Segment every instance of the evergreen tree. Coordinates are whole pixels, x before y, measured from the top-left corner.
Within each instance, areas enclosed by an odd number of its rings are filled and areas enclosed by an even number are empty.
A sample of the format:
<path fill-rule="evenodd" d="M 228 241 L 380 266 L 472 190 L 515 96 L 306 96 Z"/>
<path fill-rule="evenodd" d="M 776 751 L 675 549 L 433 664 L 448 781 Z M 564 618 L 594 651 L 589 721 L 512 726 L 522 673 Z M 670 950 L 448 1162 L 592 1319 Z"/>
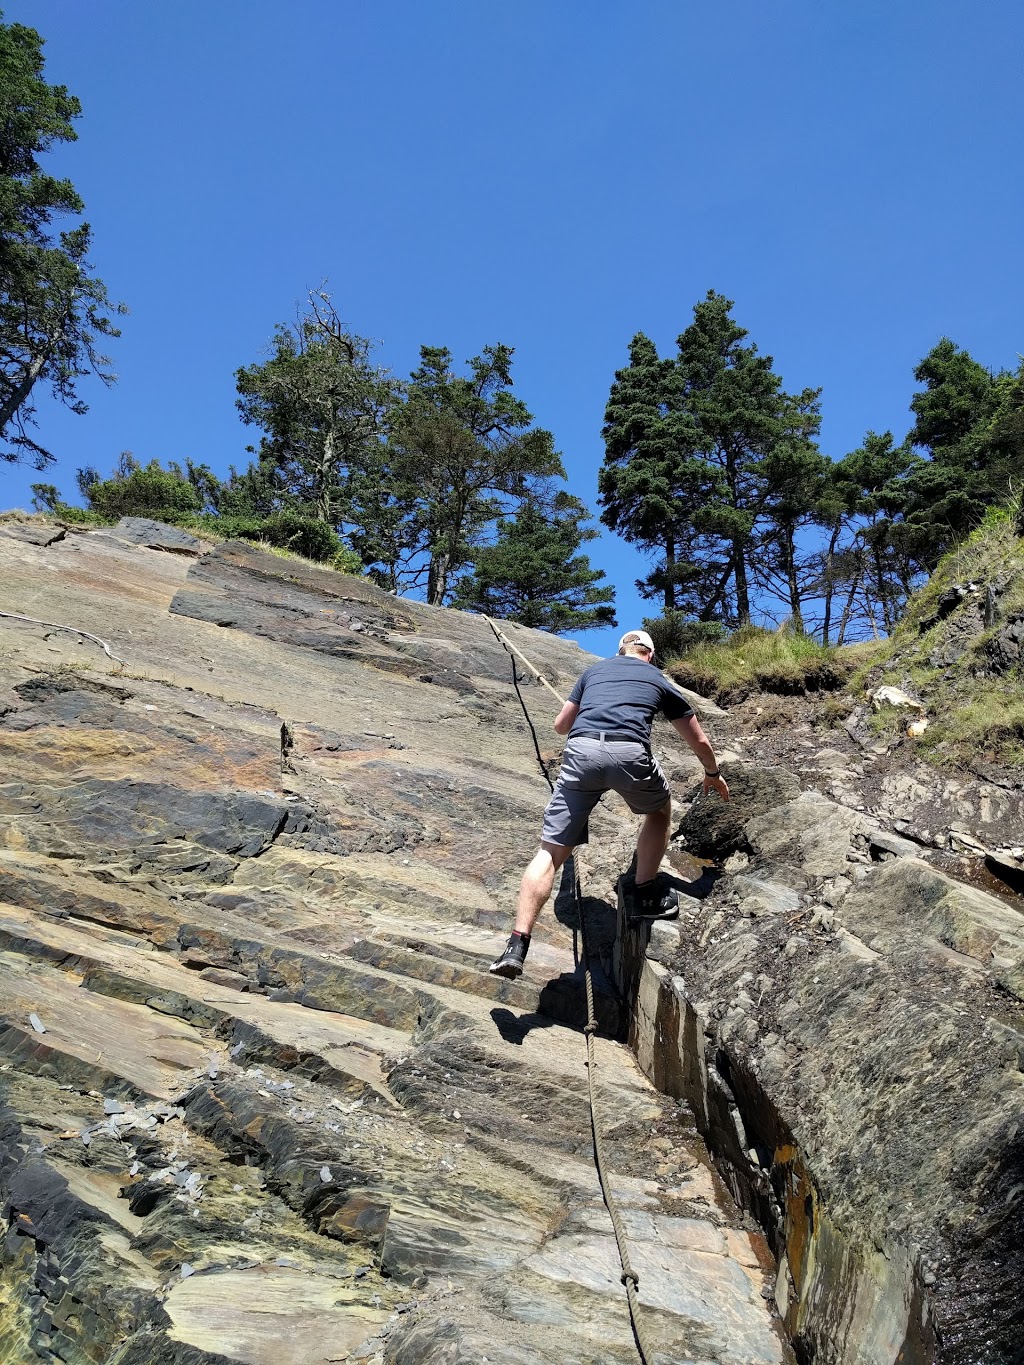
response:
<path fill-rule="evenodd" d="M 393 537 L 406 582 L 425 582 L 426 600 L 435 605 L 447 601 L 459 571 L 471 562 L 488 526 L 512 509 L 542 481 L 565 475 L 550 432 L 536 427 L 526 405 L 511 393 L 512 348 L 495 344 L 470 361 L 468 376 L 453 371 L 451 353 L 445 348 L 421 347 L 421 364 L 411 375 L 404 404 L 396 411 L 386 451 L 381 453 L 375 503 L 367 497 L 359 519 L 364 532 L 383 525 Z"/>
<path fill-rule="evenodd" d="M 989 429 L 999 407 L 1008 376 L 992 374 L 946 337 L 941 340 L 915 369 L 914 378 L 925 386 L 910 402 L 916 419 L 908 439 L 927 455 L 908 476 L 906 505 L 907 537 L 918 565 L 929 571 L 950 548 L 980 522 L 987 507 L 1004 501 L 1011 495 L 1014 476 L 1020 476 L 1012 451 L 989 439 Z"/>
<path fill-rule="evenodd" d="M 653 341 L 639 331 L 630 342 L 629 365 L 614 374 L 602 431 L 606 454 L 599 476 L 599 501 L 602 507 L 601 520 L 623 538 L 661 556 L 653 572 L 638 587 L 645 596 L 663 595 L 666 613 L 684 604 L 693 606 L 686 593 L 691 570 L 686 553 L 691 540 L 694 508 L 716 491 L 718 480 L 697 455 L 697 435 L 693 419 L 677 407 L 678 379 L 673 361 L 660 359 Z"/>
<path fill-rule="evenodd" d="M 781 442 L 770 450 L 764 461 L 765 488 L 764 521 L 753 566 L 755 583 L 787 604 L 791 629 L 802 634 L 806 631 L 805 600 L 820 586 L 821 568 L 820 553 L 800 549 L 799 532 L 819 520 L 832 463 L 809 440 L 798 438 Z"/>
<path fill-rule="evenodd" d="M 787 395 L 769 357 L 760 355 L 731 316 L 732 302 L 712 291 L 695 306 L 693 324 L 680 335 L 675 360 L 661 360 L 649 338 L 637 333 L 630 347 L 630 364 L 616 374 L 605 415 L 606 455 L 600 478 L 602 520 L 627 539 L 663 554 L 653 573 L 640 586 L 647 596 L 662 590 L 667 615 L 682 609 L 702 620 L 750 621 L 753 560 L 759 556 L 760 581 L 774 591 L 781 590 L 795 620 L 800 621 L 808 573 L 797 561 L 796 532 L 811 515 L 821 475 L 821 460 L 813 441 L 820 423 L 819 390 Z M 775 546 L 770 555 L 761 555 L 762 547 Z"/>
<path fill-rule="evenodd" d="M 120 335 L 112 316 L 127 310 L 110 304 L 104 283 L 90 273 L 91 230 L 86 222 L 56 234 L 53 228 L 54 216 L 80 216 L 84 203 L 69 180 L 60 180 L 42 172 L 38 158 L 55 143 L 76 140 L 73 122 L 81 114 L 80 102 L 62 86 L 50 86 L 43 78 L 42 38 L 33 28 L 0 22 L 0 442 L 0 459 L 14 461 L 25 458 L 40 470 L 55 458 L 28 433 L 36 423 L 35 386 L 47 382 L 54 397 L 78 414 L 88 410 L 77 391 L 77 381 L 91 371 L 107 384 L 113 381 L 108 359 L 97 350 L 98 339 Z"/>
<path fill-rule="evenodd" d="M 293 325 L 278 326 L 269 360 L 237 370 L 238 408 L 244 422 L 261 427 L 265 433 L 247 477 L 247 496 L 280 507 L 290 507 L 336 528 L 348 520 L 352 478 L 371 461 L 375 447 L 385 433 L 398 388 L 385 370 L 371 363 L 371 343 L 344 328 L 328 294 L 318 290 L 309 294 L 308 308 Z"/>
<path fill-rule="evenodd" d="M 1011 497 L 1019 496 L 1024 485 L 1024 360 L 1015 372 L 1004 372 L 996 378 L 996 399 L 992 416 L 979 435 L 979 450 L 987 468 L 1000 470 L 996 483 L 996 489 L 1009 488 Z"/>
<path fill-rule="evenodd" d="M 914 379 L 925 387 L 912 398 L 910 406 L 916 420 L 910 435 L 912 444 L 928 450 L 933 459 L 942 452 L 953 450 L 980 424 L 992 416 L 996 402 L 995 385 L 992 375 L 965 351 L 959 348 L 948 338 L 943 338 L 914 369 Z"/>
<path fill-rule="evenodd" d="M 842 593 L 843 603 L 835 643 L 843 643 L 852 622 L 859 620 L 867 625 L 874 635 L 891 631 L 913 586 L 916 572 L 903 515 L 907 494 L 907 477 L 921 464 L 907 441 L 897 445 L 891 433 L 867 432 L 863 445 L 830 467 L 819 503 L 819 520 L 830 528 L 828 549 L 824 557 L 821 592 L 825 602 L 822 642 L 829 643 L 835 593 Z"/>
<path fill-rule="evenodd" d="M 819 390 L 807 389 L 796 395 L 787 395 L 772 368 L 772 357 L 760 355 L 754 344 L 742 345 L 746 332 L 731 317 L 732 302 L 710 290 L 706 298 L 695 306 L 693 324 L 678 337 L 677 371 L 680 387 L 675 401 L 696 426 L 698 447 L 708 470 L 707 482 L 714 492 L 693 510 L 693 528 L 705 539 L 693 547 L 701 565 L 702 618 L 708 619 L 721 610 L 727 594 L 731 593 L 734 617 L 740 626 L 751 621 L 750 563 L 757 546 L 755 529 L 768 512 L 772 496 L 771 479 L 789 465 L 800 465 L 811 459 L 812 441 L 820 425 Z M 787 518 L 795 514 L 790 502 Z"/>
<path fill-rule="evenodd" d="M 475 550 L 472 573 L 459 579 L 453 605 L 558 634 L 616 623 L 614 608 L 614 588 L 600 585 L 604 572 L 592 569 L 588 556 L 579 554 L 580 545 L 597 537 L 597 531 L 584 525 L 589 516 L 582 501 L 563 491 L 556 494 L 547 508 L 533 496 L 524 500 L 514 517 L 498 519 L 496 543 Z"/>

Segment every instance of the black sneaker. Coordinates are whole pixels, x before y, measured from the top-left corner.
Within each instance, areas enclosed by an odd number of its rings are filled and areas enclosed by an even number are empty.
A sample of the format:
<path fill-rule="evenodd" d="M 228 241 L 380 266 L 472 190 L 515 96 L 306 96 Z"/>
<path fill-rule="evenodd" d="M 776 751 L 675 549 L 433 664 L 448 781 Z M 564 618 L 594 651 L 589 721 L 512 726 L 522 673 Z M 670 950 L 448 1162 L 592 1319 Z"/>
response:
<path fill-rule="evenodd" d="M 500 957 L 489 966 L 489 973 L 508 979 L 516 979 L 522 974 L 525 959 L 529 945 L 529 938 L 513 933 Z"/>
<path fill-rule="evenodd" d="M 627 902 L 627 919 L 632 920 L 668 920 L 677 918 L 679 914 L 679 903 L 678 894 L 674 889 L 662 890 L 659 880 L 655 880 L 641 886 L 634 883 L 629 889 L 632 893 Z"/>

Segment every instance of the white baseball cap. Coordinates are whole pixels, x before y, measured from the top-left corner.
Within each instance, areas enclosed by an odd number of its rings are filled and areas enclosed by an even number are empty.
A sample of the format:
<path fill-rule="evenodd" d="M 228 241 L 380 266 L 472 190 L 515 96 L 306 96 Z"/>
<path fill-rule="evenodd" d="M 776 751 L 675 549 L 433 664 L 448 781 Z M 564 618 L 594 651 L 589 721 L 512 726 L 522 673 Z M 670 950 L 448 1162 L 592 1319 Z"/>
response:
<path fill-rule="evenodd" d="M 650 635 L 642 630 L 629 630 L 620 638 L 618 648 L 621 652 L 627 644 L 638 644 L 646 647 L 653 655 L 655 651 L 654 643 Z"/>

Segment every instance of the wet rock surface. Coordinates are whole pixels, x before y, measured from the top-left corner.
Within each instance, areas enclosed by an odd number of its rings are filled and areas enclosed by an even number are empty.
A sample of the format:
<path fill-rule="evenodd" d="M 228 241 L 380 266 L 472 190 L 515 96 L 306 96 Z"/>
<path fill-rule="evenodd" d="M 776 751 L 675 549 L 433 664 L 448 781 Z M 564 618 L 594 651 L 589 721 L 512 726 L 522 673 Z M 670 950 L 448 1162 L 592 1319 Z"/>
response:
<path fill-rule="evenodd" d="M 593 1365 L 636 1359 L 610 1224 L 593 1171 L 582 1032 L 584 1009 L 571 896 L 561 895 L 537 937 L 523 979 L 506 983 L 483 970 L 503 944 L 520 867 L 533 850 L 546 789 L 511 681 L 511 661 L 482 620 L 390 598 L 367 584 L 229 543 L 198 558 L 103 533 L 73 531 L 49 544 L 0 529 L 5 608 L 94 632 L 127 661 L 119 670 L 85 637 L 4 621 L 0 662 L 0 1172 L 4 1222 L 0 1269 L 0 1362 L 253 1362 L 572 1362 Z M 791 1359 L 772 1300 L 777 1273 L 764 1240 L 723 1186 L 686 1106 L 651 1085 L 617 1035 L 629 1011 L 612 990 L 613 876 L 636 825 L 611 803 L 597 815 L 583 878 L 598 960 L 600 1117 L 658 1365 L 687 1360 L 750 1365 Z M 588 660 L 574 645 L 512 627 L 513 638 L 563 691 Z M 523 681 L 548 759 L 555 759 L 549 694 Z M 694 766 L 677 744 L 667 763 L 688 777 Z"/>

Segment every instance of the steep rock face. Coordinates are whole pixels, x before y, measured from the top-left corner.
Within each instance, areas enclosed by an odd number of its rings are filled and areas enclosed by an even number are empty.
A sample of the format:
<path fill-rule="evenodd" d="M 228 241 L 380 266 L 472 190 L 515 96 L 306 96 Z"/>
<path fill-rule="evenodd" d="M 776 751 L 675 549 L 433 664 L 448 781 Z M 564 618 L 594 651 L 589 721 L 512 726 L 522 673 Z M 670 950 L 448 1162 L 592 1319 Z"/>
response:
<path fill-rule="evenodd" d="M 681 823 L 680 838 L 737 849 L 708 897 L 689 901 L 678 928 L 660 926 L 648 945 L 621 934 L 617 969 L 626 994 L 637 1001 L 630 1030 L 645 1068 L 665 1090 L 688 1098 L 740 1201 L 757 1212 L 780 1259 L 776 1300 L 803 1359 L 874 1362 L 941 1360 L 1005 1365 L 1018 1360 L 1024 1327 L 1018 1291 L 1022 1273 L 1021 1113 L 1024 1102 L 1024 918 L 1020 903 L 964 884 L 921 856 L 920 846 L 880 828 L 879 816 L 838 804 L 813 789 L 746 818 L 737 837 L 737 811 L 698 805 Z M 746 771 L 742 785 L 752 791 L 783 785 L 783 773 Z"/>
<path fill-rule="evenodd" d="M 500 982 L 482 970 L 504 942 L 519 871 L 535 845 L 546 788 L 512 684 L 510 659 L 481 620 L 391 598 L 366 583 L 230 544 L 195 558 L 147 526 L 130 545 L 124 534 L 72 532 L 55 541 L 0 532 L 4 608 L 104 637 L 127 663 L 116 669 L 86 636 L 0 621 L 0 1176 L 5 1224 L 0 1264 L 0 1362 L 294 1362 L 628 1362 L 635 1357 L 611 1228 L 593 1173 L 583 1057 L 583 1003 L 569 887 L 546 918 L 521 982 Z M 609 893 L 635 824 L 610 804 L 597 815 L 583 880 L 598 955 L 600 1116 L 658 1361 L 778 1362 L 790 1357 L 770 1305 L 772 1260 L 715 1175 L 688 1111 L 650 1085 L 613 1033 L 625 1016 L 607 978 L 615 923 Z M 533 661 L 563 690 L 588 660 L 573 644 L 514 630 Z M 555 759 L 548 693 L 521 680 L 548 761 Z M 666 766 L 689 775 L 693 765 L 676 745 Z"/>

